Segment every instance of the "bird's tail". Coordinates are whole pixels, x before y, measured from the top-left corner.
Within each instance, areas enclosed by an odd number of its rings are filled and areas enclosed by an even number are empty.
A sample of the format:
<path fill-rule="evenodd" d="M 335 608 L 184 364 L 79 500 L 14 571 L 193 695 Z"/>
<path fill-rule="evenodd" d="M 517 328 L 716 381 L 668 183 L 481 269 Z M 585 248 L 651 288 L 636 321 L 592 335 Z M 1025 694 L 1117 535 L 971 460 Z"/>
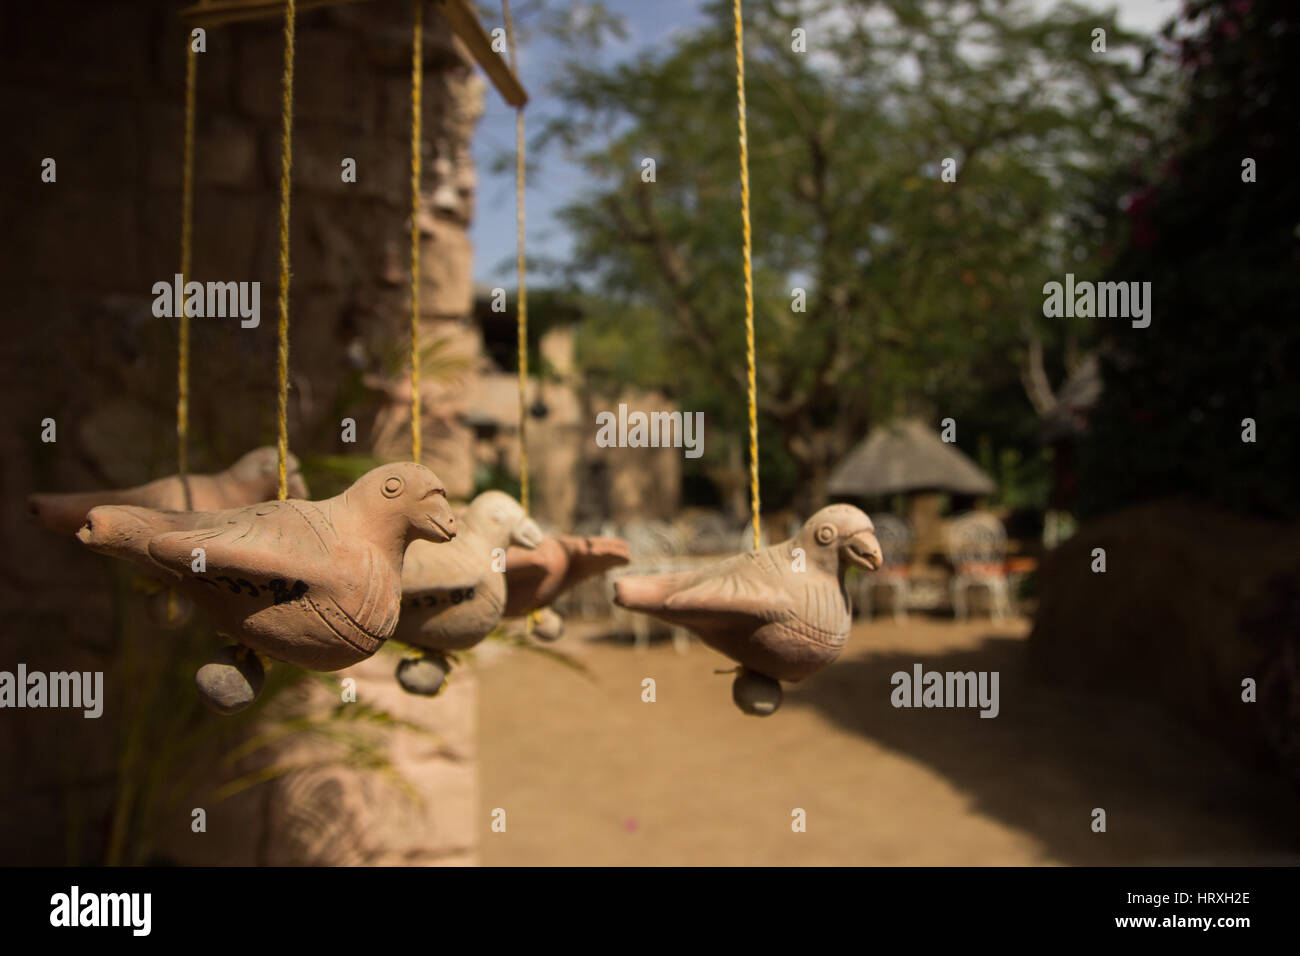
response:
<path fill-rule="evenodd" d="M 680 575 L 674 574 L 661 574 L 657 575 L 623 576 L 614 582 L 615 595 L 614 600 L 618 606 L 632 610 L 649 611 L 662 610 L 669 597 L 678 590 Z"/>
<path fill-rule="evenodd" d="M 76 535 L 87 547 L 97 552 L 121 557 L 131 555 L 138 555 L 144 552 L 149 538 L 159 530 L 153 516 L 160 513 L 138 507 L 109 505 L 93 507 L 86 515 L 84 523 Z"/>
<path fill-rule="evenodd" d="M 34 494 L 28 495 L 27 506 L 29 515 L 33 521 L 50 531 L 70 535 L 76 533 L 85 521 L 88 512 L 95 506 L 122 503 L 128 500 L 123 493 L 112 491 L 99 492 Z"/>
<path fill-rule="evenodd" d="M 614 567 L 630 563 L 630 549 L 627 542 L 619 538 L 590 537 L 585 540 L 587 553 L 600 564 L 606 567 Z"/>
<path fill-rule="evenodd" d="M 561 544 L 572 553 L 589 555 L 593 557 L 605 557 L 621 559 L 622 563 L 627 563 L 630 558 L 630 549 L 628 544 L 625 540 L 618 538 L 593 536 L 587 537 L 561 536 Z"/>

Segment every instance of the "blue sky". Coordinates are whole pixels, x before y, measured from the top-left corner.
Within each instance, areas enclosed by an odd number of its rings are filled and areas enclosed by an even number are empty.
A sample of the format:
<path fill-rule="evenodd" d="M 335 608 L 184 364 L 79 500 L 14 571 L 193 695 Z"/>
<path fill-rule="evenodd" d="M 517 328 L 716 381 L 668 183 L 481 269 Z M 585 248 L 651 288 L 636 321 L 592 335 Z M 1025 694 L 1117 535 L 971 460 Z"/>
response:
<path fill-rule="evenodd" d="M 477 210 L 470 232 L 475 245 L 475 282 L 490 286 L 515 286 L 515 184 L 513 168 L 497 174 L 488 169 L 492 159 L 504 153 L 513 155 L 515 131 L 514 112 L 488 84 L 485 93 L 484 112 L 472 146 L 479 171 Z M 543 162 L 531 163 L 526 195 L 527 251 L 557 258 L 566 258 L 572 245 L 554 215 L 558 209 L 580 197 L 583 184 L 581 172 L 557 151 L 550 151 Z M 611 45 L 601 53 L 607 62 L 614 62 L 648 48 L 666 47 L 675 32 L 697 28 L 702 23 L 701 0 L 606 0 L 606 6 L 625 20 L 627 41 Z M 522 40 L 519 53 L 521 79 L 532 97 L 526 111 L 533 132 L 557 105 L 546 96 L 552 66 L 563 58 L 566 50 L 551 38 L 534 33 Z M 1177 0 L 1120 0 L 1116 3 L 1082 0 L 1083 5 L 1104 9 L 1118 6 L 1120 22 L 1130 29 L 1153 30 L 1180 9 Z M 535 284 L 543 279 L 530 269 L 529 278 Z M 1038 6 L 1052 6 L 1045 0 L 1039 0 Z M 488 20 L 489 29 L 499 22 Z"/>
<path fill-rule="evenodd" d="M 513 169 L 495 174 L 488 168 L 492 160 L 503 153 L 513 156 L 515 137 L 515 113 L 489 84 L 485 93 L 484 112 L 472 146 L 480 177 L 476 213 L 470 232 L 475 246 L 475 281 L 485 285 L 511 287 L 515 286 L 515 181 Z M 532 155 L 526 191 L 527 250 L 563 258 L 571 247 L 567 236 L 553 214 L 581 195 L 582 175 L 558 150 L 551 150 L 541 163 Z M 633 55 L 644 48 L 668 44 L 676 31 L 692 29 L 702 23 L 700 0 L 607 0 L 606 6 L 624 19 L 627 40 L 609 43 L 602 51 L 602 59 L 609 64 Z M 552 76 L 552 66 L 562 60 L 567 52 L 557 41 L 534 31 L 519 48 L 519 74 L 531 97 L 525 112 L 531 136 L 558 107 L 545 93 Z M 530 268 L 530 280 L 539 280 Z M 489 29 L 499 23 L 487 20 Z"/>

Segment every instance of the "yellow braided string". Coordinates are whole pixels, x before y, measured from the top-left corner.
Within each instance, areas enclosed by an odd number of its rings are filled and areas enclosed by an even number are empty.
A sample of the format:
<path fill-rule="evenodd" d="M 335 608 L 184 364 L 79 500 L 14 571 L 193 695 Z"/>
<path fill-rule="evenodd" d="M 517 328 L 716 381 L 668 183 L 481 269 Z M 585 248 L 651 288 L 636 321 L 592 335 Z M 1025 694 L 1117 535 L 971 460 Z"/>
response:
<path fill-rule="evenodd" d="M 528 355 L 527 344 L 526 260 L 525 255 L 525 130 L 524 113 L 522 105 L 516 111 L 516 193 L 518 298 L 517 310 L 519 385 L 520 501 L 526 515 L 529 511 L 529 484 L 526 436 Z M 518 73 L 517 56 L 509 0 L 501 0 L 512 72 Z"/>
<path fill-rule="evenodd" d="M 410 375 L 411 407 L 412 461 L 421 462 L 421 409 L 420 405 L 419 294 L 420 267 L 419 254 L 419 228 L 421 160 L 422 78 L 422 20 L 423 0 L 414 0 L 412 75 L 411 188 L 412 195 L 411 230 L 411 367 Z"/>
<path fill-rule="evenodd" d="M 190 510 L 192 506 L 187 476 L 190 329 L 188 316 L 184 304 L 184 289 L 189 277 L 192 259 L 193 185 L 194 134 L 195 130 L 197 57 L 192 39 L 187 37 L 186 94 L 184 133 L 182 191 L 181 260 L 180 267 L 182 295 L 182 306 L 179 318 L 177 417 L 178 471 L 183 490 L 185 510 Z"/>
<path fill-rule="evenodd" d="M 525 235 L 525 124 L 523 106 L 516 110 L 516 209 L 517 231 L 517 338 L 519 377 L 519 444 L 520 466 L 520 503 L 526 515 L 530 509 L 530 500 L 526 432 L 527 410 L 527 377 L 528 369 Z M 511 69 L 518 76 L 518 66 L 513 24 L 508 0 L 502 0 L 503 17 L 505 22 Z M 525 617 L 525 633 L 531 637 L 539 616 L 534 610 Z"/>
<path fill-rule="evenodd" d="M 192 259 L 193 181 L 194 132 L 195 128 L 197 55 L 193 47 L 193 39 L 186 36 L 187 57 L 182 181 L 182 212 L 180 266 L 182 296 L 178 330 L 179 334 L 178 349 L 176 425 L 177 443 L 177 469 L 182 489 L 184 510 L 191 510 L 193 506 L 187 471 L 190 328 L 185 306 L 184 289 L 189 277 Z M 168 625 L 174 625 L 179 619 L 180 609 L 176 591 L 168 590 L 166 609 Z"/>
<path fill-rule="evenodd" d="M 526 433 L 527 405 L 526 401 L 528 366 L 527 335 L 527 313 L 524 238 L 525 234 L 524 135 L 524 118 L 523 109 L 519 107 L 516 118 L 517 162 L 517 254 L 518 290 L 517 313 L 518 317 L 519 391 L 520 422 L 519 429 L 520 451 L 520 501 L 525 513 L 529 513 L 529 477 Z"/>
<path fill-rule="evenodd" d="M 277 361 L 278 385 L 277 413 L 278 427 L 278 498 L 283 501 L 287 496 L 287 472 L 288 438 L 287 409 L 289 346 L 289 284 L 290 280 L 289 233 L 291 171 L 292 98 L 294 67 L 294 33 L 296 14 L 295 0 L 286 0 L 284 31 L 284 67 L 282 81 L 282 143 L 279 230 L 280 247 L 279 266 L 279 311 Z"/>
<path fill-rule="evenodd" d="M 746 349 L 751 500 L 754 550 L 759 550 L 761 540 L 756 375 L 752 265 L 752 243 L 750 209 L 743 39 L 741 0 L 733 0 L 737 78 L 738 122 L 742 210 L 744 277 L 746 304 Z"/>

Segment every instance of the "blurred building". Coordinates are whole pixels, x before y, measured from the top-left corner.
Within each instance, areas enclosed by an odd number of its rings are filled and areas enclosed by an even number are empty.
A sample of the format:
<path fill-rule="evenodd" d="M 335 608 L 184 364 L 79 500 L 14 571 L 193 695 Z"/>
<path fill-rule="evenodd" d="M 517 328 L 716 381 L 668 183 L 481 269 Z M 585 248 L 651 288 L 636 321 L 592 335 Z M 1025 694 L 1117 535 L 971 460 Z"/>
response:
<path fill-rule="evenodd" d="M 625 389 L 613 397 L 590 393 L 575 366 L 572 323 L 555 323 L 538 337 L 539 367 L 530 369 L 526 406 L 531 509 L 535 517 L 556 529 L 567 529 L 635 518 L 666 519 L 676 512 L 680 503 L 682 450 L 678 448 L 600 448 L 596 442 L 598 412 L 616 409 L 620 402 L 633 409 L 674 412 L 678 406 L 661 393 Z M 518 479 L 520 460 L 519 424 L 520 416 L 516 321 L 513 306 L 505 313 L 491 309 L 491 290 L 480 290 L 476 312 L 480 353 L 476 381 L 467 387 L 463 420 L 473 432 L 473 456 L 478 486 L 510 486 Z"/>

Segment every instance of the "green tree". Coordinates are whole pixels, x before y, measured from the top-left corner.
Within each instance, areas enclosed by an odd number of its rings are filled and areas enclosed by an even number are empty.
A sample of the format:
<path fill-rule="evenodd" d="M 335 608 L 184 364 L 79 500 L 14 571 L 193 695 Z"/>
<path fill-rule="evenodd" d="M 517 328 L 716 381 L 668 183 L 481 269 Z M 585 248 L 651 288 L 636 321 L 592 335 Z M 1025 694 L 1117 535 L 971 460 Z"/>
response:
<path fill-rule="evenodd" d="M 1128 211 L 1111 273 L 1114 278 L 1152 282 L 1152 323 L 1145 330 L 1118 325 L 1106 330 L 1102 364 L 1105 387 L 1080 458 L 1081 509 L 1092 514 L 1157 497 L 1185 493 L 1235 510 L 1278 516 L 1300 516 L 1296 495 L 1296 438 L 1300 431 L 1300 325 L 1295 321 L 1300 293 L 1300 187 L 1293 172 L 1300 143 L 1300 10 L 1288 0 L 1203 0 L 1187 4 L 1178 49 L 1189 92 L 1172 135 L 1161 146 L 1151 167 L 1125 170 L 1112 187 Z M 1256 420 L 1256 442 L 1242 441 L 1245 418 Z M 1245 160 L 1254 160 L 1254 182 L 1247 182 Z"/>
<path fill-rule="evenodd" d="M 1066 4 L 1039 15 L 1030 4 L 992 0 L 948 4 L 761 0 L 746 3 L 746 59 L 760 405 L 765 497 L 775 505 L 794 494 L 805 507 L 819 500 L 828 470 L 873 421 L 899 413 L 973 416 L 963 434 L 973 443 L 982 420 L 1004 421 L 1007 393 L 1021 406 L 1010 428 L 1031 445 L 1033 415 L 1020 386 L 1030 340 L 1056 356 L 1076 331 L 1059 324 L 1035 332 L 1025 317 L 1041 315 L 1041 286 L 1049 276 L 1087 267 L 1105 224 L 1089 202 L 1119 155 L 1139 144 L 1156 118 L 1162 84 L 1155 72 L 1119 58 L 1139 45 L 1111 17 Z M 607 305 L 590 309 L 583 330 L 589 364 L 673 391 L 687 408 L 706 411 L 713 441 L 705 456 L 724 453 L 715 436 L 745 432 L 743 311 L 732 4 L 714 3 L 706 30 L 677 37 L 662 55 L 642 55 L 609 68 L 571 61 L 552 91 L 568 109 L 543 132 L 542 144 L 566 149 L 584 165 L 591 190 L 564 214 L 577 239 L 571 278 L 594 287 Z M 1092 30 L 1106 29 L 1108 55 L 1092 52 Z M 956 183 L 941 180 L 943 159 L 955 160 Z M 806 291 L 806 312 L 791 310 L 795 287 Z M 655 159 L 655 182 L 642 181 L 644 158 Z M 805 30 L 807 52 L 795 51 L 794 30 Z"/>

